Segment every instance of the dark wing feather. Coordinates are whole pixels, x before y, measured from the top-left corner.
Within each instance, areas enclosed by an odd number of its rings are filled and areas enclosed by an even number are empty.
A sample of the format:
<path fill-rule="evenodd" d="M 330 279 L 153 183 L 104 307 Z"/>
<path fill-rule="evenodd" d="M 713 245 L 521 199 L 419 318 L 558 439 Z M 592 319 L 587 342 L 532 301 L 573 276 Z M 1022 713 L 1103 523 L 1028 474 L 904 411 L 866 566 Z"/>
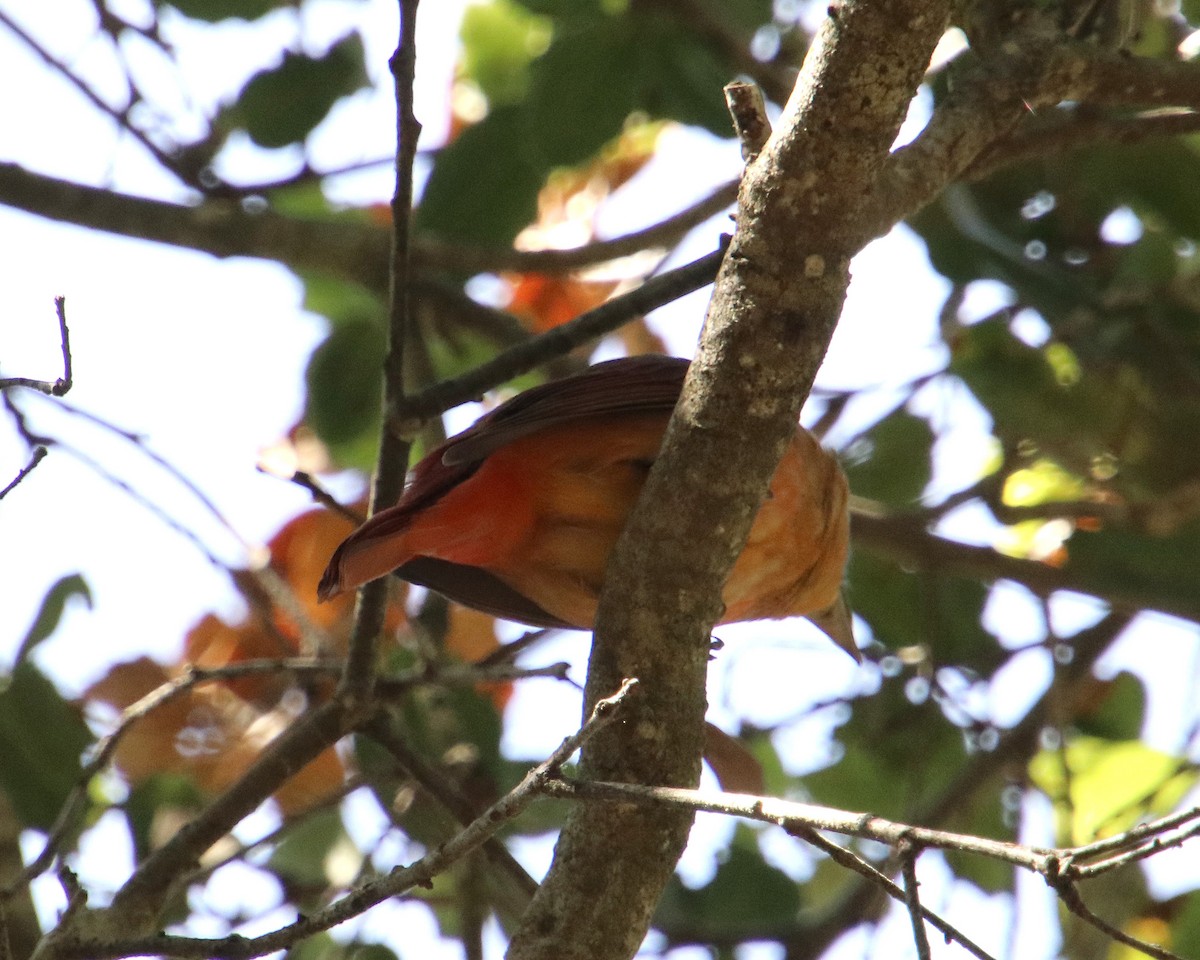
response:
<path fill-rule="evenodd" d="M 432 589 L 450 599 L 493 616 L 541 627 L 572 629 L 580 629 L 553 616 L 485 570 L 425 556 L 419 556 L 397 568 L 394 573 L 403 580 Z"/>
<path fill-rule="evenodd" d="M 598 364 L 577 375 L 543 384 L 525 391 L 503 404 L 442 447 L 441 463 L 448 468 L 479 462 L 508 443 L 548 427 L 600 415 L 632 415 L 661 412 L 669 415 L 678 401 L 689 362 L 682 358 L 653 355 L 623 358 Z"/>

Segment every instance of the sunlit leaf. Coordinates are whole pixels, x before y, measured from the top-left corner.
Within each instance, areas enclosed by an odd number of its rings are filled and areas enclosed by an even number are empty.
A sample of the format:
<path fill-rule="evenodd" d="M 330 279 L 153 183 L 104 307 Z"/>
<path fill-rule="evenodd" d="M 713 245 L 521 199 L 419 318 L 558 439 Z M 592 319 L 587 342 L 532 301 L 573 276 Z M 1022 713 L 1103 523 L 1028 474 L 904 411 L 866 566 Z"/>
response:
<path fill-rule="evenodd" d="M 1131 827 L 1145 814 L 1161 814 L 1170 810 L 1196 784 L 1197 774 L 1181 766 L 1180 759 L 1156 750 L 1139 741 L 1112 741 L 1080 736 L 1072 739 L 1064 751 L 1042 751 L 1030 761 L 1029 770 L 1033 782 L 1051 798 L 1059 801 L 1060 835 L 1066 844 L 1080 844 L 1119 833 Z"/>
<path fill-rule="evenodd" d="M 512 0 L 492 0 L 467 6 L 460 29 L 460 39 L 463 45 L 461 68 L 463 76 L 474 81 L 492 104 L 498 106 L 518 101 L 526 94 L 529 84 L 528 68 L 531 61 L 544 52 L 550 43 L 553 27 L 549 18 L 531 14 Z"/>

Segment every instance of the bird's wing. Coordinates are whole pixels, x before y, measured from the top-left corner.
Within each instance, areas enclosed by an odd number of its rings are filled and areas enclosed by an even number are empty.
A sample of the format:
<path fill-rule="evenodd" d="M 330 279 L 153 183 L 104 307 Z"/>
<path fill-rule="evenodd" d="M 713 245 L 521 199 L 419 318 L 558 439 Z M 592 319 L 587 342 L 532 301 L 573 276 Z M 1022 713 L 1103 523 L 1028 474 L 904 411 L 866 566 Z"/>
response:
<path fill-rule="evenodd" d="M 507 585 L 486 570 L 425 556 L 417 556 L 394 570 L 394 575 L 406 581 L 432 589 L 452 600 L 496 617 L 540 627 L 571 629 L 581 629 L 551 615 L 531 600 Z"/>
<path fill-rule="evenodd" d="M 461 467 L 479 462 L 509 443 L 548 427 L 596 416 L 629 416 L 651 413 L 669 414 L 677 404 L 688 367 L 688 360 L 671 356 L 645 355 L 600 363 L 577 375 L 543 384 L 525 391 L 498 407 L 466 431 L 449 441 L 442 447 L 441 464 L 447 467 Z"/>

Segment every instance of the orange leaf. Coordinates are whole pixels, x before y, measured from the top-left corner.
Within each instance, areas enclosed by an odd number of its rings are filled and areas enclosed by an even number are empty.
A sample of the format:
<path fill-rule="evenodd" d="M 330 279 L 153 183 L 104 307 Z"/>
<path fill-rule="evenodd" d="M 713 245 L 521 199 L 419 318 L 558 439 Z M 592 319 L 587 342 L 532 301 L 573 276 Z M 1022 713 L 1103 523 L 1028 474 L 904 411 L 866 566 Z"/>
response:
<path fill-rule="evenodd" d="M 233 627 L 212 614 L 207 614 L 190 631 L 185 638 L 183 660 L 199 668 L 210 669 L 255 659 L 293 656 L 298 653 L 297 645 L 255 619 Z M 264 673 L 221 681 L 225 686 L 246 702 L 266 707 L 273 705 L 283 693 L 289 681 L 277 673 Z"/>
<path fill-rule="evenodd" d="M 448 608 L 448 627 L 444 642 L 446 651 L 466 662 L 471 663 L 479 661 L 498 648 L 500 644 L 495 632 L 495 618 L 485 613 L 468 608 L 451 602 Z M 502 712 L 512 694 L 512 682 L 489 682 L 476 685 L 479 692 L 489 697 L 498 711 Z"/>
<path fill-rule="evenodd" d="M 339 643 L 339 651 L 344 653 L 349 640 L 350 624 L 355 598 L 352 592 L 337 596 L 325 603 L 317 603 L 317 586 L 330 557 L 341 541 L 356 528 L 353 522 L 327 509 L 314 509 L 298 516 L 287 522 L 269 543 L 272 565 L 291 587 L 298 603 L 312 623 L 331 633 Z M 389 606 L 386 628 L 395 631 L 405 622 L 403 599 L 406 588 L 397 584 L 397 597 Z M 289 638 L 298 639 L 300 630 L 283 612 L 276 611 L 276 626 Z"/>
<path fill-rule="evenodd" d="M 566 275 L 548 275 L 536 273 L 510 274 L 508 278 L 513 287 L 509 309 L 533 331 L 540 332 L 556 327 L 603 303 L 617 286 L 617 281 L 589 281 Z"/>

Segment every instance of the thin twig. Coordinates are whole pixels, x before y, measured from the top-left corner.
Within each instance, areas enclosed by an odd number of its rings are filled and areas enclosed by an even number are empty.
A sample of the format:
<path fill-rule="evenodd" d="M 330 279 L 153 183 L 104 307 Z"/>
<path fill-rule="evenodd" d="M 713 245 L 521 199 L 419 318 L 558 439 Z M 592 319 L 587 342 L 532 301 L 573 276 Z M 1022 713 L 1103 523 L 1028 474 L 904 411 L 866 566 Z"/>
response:
<path fill-rule="evenodd" d="M 924 912 L 919 895 L 919 883 L 916 871 L 916 861 L 921 849 L 910 842 L 905 842 L 898 845 L 898 852 L 900 857 L 904 882 L 904 898 L 910 918 L 918 960 L 930 960 L 931 954 L 930 947 L 924 926 Z"/>
<path fill-rule="evenodd" d="M 414 751 L 397 731 L 394 718 L 381 711 L 375 717 L 365 732 L 387 750 L 403 772 L 440 806 L 446 810 L 461 827 L 467 827 L 480 816 L 480 811 L 458 785 L 439 768 Z M 494 838 L 488 838 L 481 847 L 486 858 L 504 874 L 504 887 L 524 897 L 523 909 L 537 889 L 537 883 L 516 860 L 503 844 Z"/>
<path fill-rule="evenodd" d="M 252 607 L 262 610 L 265 600 L 271 608 L 264 611 L 264 620 L 271 621 L 270 613 L 276 608 L 284 612 L 297 628 L 305 651 L 315 654 L 332 649 L 334 645 L 326 632 L 315 624 L 289 584 L 272 567 L 262 566 L 245 571 L 237 569 L 219 558 L 194 531 L 185 526 L 126 481 L 113 474 L 104 466 L 80 449 L 63 441 L 40 438 L 47 443 L 53 442 L 128 496 L 193 545 L 213 567 L 225 573 Z M 149 446 L 145 437 L 59 398 L 56 406 L 111 433 L 133 445 L 138 451 L 183 487 L 237 543 L 252 560 L 263 555 L 263 548 L 246 540 L 210 497 L 180 469 Z M 5 395 L 5 404 L 15 416 L 21 417 Z M 247 577 L 257 590 L 248 588 Z M 28 437 L 27 429 L 21 426 L 22 433 Z"/>
<path fill-rule="evenodd" d="M 70 390 L 73 384 L 72 356 L 70 346 L 69 330 L 67 324 L 65 309 L 65 297 L 59 295 L 54 299 L 57 318 L 59 322 L 60 342 L 63 361 L 63 377 L 55 383 L 52 392 L 54 396 L 61 397 Z"/>
<path fill-rule="evenodd" d="M 1084 921 L 1115 941 L 1130 947 L 1146 955 L 1164 960 L 1186 960 L 1182 956 L 1160 946 L 1133 936 L 1107 922 L 1091 910 L 1083 900 L 1074 882 L 1059 878 L 1053 879 L 1047 878 L 1047 881 L 1070 911 Z"/>
<path fill-rule="evenodd" d="M 1073 873 L 1077 879 L 1088 879 L 1148 858 L 1158 854 L 1167 849 L 1179 847 L 1185 842 L 1200 835 L 1200 823 L 1185 829 L 1181 829 L 1157 836 L 1146 845 L 1086 866 L 1074 866 Z"/>
<path fill-rule="evenodd" d="M 362 515 L 346 506 L 330 493 L 307 471 L 296 470 L 287 476 L 276 474 L 261 464 L 257 466 L 259 472 L 285 480 L 300 487 L 309 493 L 314 502 L 357 524 L 361 524 L 365 519 Z"/>
<path fill-rule="evenodd" d="M 724 793 L 611 782 L 554 780 L 546 785 L 547 794 L 562 798 L 677 806 L 698 812 L 720 813 L 790 827 L 797 825 L 814 829 L 826 830 L 894 845 L 903 842 L 990 857 L 1049 877 L 1063 875 L 1074 880 L 1070 864 L 1090 847 L 1056 849 L 997 840 L 890 821 L 873 815 L 744 794 Z M 1123 844 L 1140 843 L 1147 836 L 1174 828 L 1181 817 L 1196 818 L 1200 810 L 1193 809 L 1129 831 L 1117 838 L 1109 838 Z"/>
<path fill-rule="evenodd" d="M 388 346 L 384 364 L 384 408 L 389 411 L 404 403 L 404 352 L 411 321 L 411 262 L 410 251 L 411 215 L 413 196 L 412 169 L 421 127 L 412 110 L 416 52 L 416 19 L 418 0 L 400 0 L 400 32 L 397 49 L 388 63 L 393 74 L 397 119 L 396 187 L 392 201 L 393 233 L 390 267 Z M 339 694 L 353 701 L 365 701 L 370 695 L 375 678 L 378 638 L 384 626 L 388 596 L 388 582 L 383 579 L 365 585 L 359 592 L 345 670 L 339 685 Z M 384 418 L 369 511 L 372 515 L 393 505 L 402 494 L 411 446 L 410 435 L 393 430 L 389 417 Z"/>
<path fill-rule="evenodd" d="M 61 401 L 55 406 L 112 434 L 136 447 L 140 453 L 165 472 L 199 502 L 218 524 L 234 537 L 242 548 L 250 553 L 254 546 L 243 538 L 232 523 L 209 496 L 177 466 L 149 446 L 146 436 L 118 425 L 98 415 L 66 401 Z"/>
<path fill-rule="evenodd" d="M 160 148 L 141 130 L 132 124 L 130 117 L 130 105 L 123 108 L 117 108 L 110 105 L 64 63 L 48 51 L 32 36 L 0 9 L 0 24 L 6 27 L 50 67 L 61 75 L 101 112 L 109 117 L 146 149 L 163 168 L 172 173 L 189 186 L 200 188 L 196 182 L 183 174 L 172 156 Z"/>
<path fill-rule="evenodd" d="M 735 81 L 724 86 L 726 105 L 732 119 L 735 131 L 740 141 L 743 159 L 748 163 L 752 162 L 762 150 L 771 134 L 772 127 L 767 113 L 761 88 L 753 82 Z"/>
<path fill-rule="evenodd" d="M 870 883 L 876 885 L 895 900 L 906 902 L 905 890 L 900 887 L 885 874 L 848 849 L 828 840 L 816 830 L 805 827 L 785 827 L 785 831 L 790 835 L 804 840 L 823 852 L 839 865 L 858 874 Z M 993 956 L 980 947 L 964 934 L 932 911 L 918 903 L 921 917 L 937 929 L 949 941 L 956 941 L 979 960 L 996 960 Z"/>
<path fill-rule="evenodd" d="M 687 265 L 651 278 L 634 290 L 614 298 L 560 326 L 507 350 L 463 375 L 437 384 L 408 399 L 397 424 L 399 431 L 410 431 L 423 420 L 480 397 L 486 392 L 540 365 L 565 354 L 612 330 L 633 318 L 679 298 L 712 282 L 723 258 L 726 243 L 717 250 Z"/>
<path fill-rule="evenodd" d="M 29 461 L 17 474 L 11 482 L 0 491 L 0 500 L 15 488 L 34 470 L 47 454 L 47 447 L 39 445 L 34 448 Z"/>
<path fill-rule="evenodd" d="M 67 393 L 73 385 L 72 362 L 69 334 L 65 312 L 65 298 L 59 295 L 54 300 L 60 335 L 60 343 L 63 361 L 63 375 L 54 382 L 28 378 L 0 378 L 0 391 L 12 387 L 23 387 L 32 389 L 49 396 L 60 397 Z M 5 17 L 0 10 L 0 22 Z"/>

